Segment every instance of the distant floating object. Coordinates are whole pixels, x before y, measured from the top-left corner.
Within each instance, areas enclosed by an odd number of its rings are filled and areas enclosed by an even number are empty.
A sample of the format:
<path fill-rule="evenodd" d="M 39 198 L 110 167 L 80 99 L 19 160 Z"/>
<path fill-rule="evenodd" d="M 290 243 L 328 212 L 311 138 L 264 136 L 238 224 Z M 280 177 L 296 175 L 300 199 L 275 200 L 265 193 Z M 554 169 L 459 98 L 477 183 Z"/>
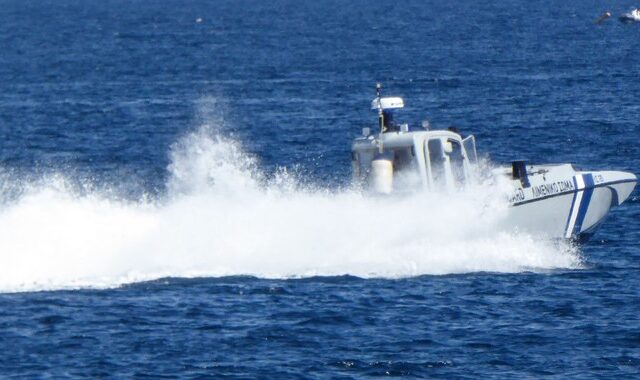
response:
<path fill-rule="evenodd" d="M 203 19 L 202 18 L 198 18 L 194 21 L 197 23 L 202 23 Z"/>
<path fill-rule="evenodd" d="M 630 23 L 635 22 L 640 22 L 640 9 L 637 8 L 632 10 L 628 13 L 626 13 L 619 17 L 620 22 Z"/>
<path fill-rule="evenodd" d="M 610 11 L 606 11 L 594 22 L 597 24 L 601 24 L 612 16 L 612 14 Z"/>

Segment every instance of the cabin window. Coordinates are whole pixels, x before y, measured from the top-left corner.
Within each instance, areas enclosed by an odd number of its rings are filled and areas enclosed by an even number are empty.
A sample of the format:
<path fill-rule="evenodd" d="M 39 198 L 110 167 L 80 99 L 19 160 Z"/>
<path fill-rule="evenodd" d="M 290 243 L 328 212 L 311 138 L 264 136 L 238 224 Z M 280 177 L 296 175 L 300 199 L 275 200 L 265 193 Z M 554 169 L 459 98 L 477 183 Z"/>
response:
<path fill-rule="evenodd" d="M 405 148 L 401 149 L 393 149 L 394 157 L 393 163 L 394 165 L 394 171 L 399 172 L 405 171 L 407 169 L 411 169 L 415 168 L 414 156 L 412 152 L 411 148 Z"/>
<path fill-rule="evenodd" d="M 451 170 L 454 181 L 456 185 L 461 185 L 465 182 L 464 162 L 464 158 L 461 144 L 455 140 L 450 139 L 446 141 L 450 146 L 451 150 L 448 154 L 451 166 Z"/>
<path fill-rule="evenodd" d="M 435 184 L 436 188 L 441 188 L 445 183 L 445 159 L 443 145 L 441 139 L 430 139 L 427 144 L 429 161 L 430 165 L 432 179 L 434 184 Z"/>

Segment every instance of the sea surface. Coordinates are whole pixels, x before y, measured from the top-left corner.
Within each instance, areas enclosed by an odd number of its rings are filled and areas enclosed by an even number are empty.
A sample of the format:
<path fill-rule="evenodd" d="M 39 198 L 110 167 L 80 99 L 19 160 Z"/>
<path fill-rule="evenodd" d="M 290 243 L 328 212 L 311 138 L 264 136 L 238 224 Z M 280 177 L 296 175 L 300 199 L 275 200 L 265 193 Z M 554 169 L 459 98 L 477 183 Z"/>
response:
<path fill-rule="evenodd" d="M 640 195 L 637 189 L 623 206 L 613 211 L 592 240 L 581 246 L 543 239 L 500 224 L 506 212 L 500 191 L 482 184 L 454 195 L 422 195 L 387 202 L 367 197 L 351 186 L 350 140 L 377 122 L 369 107 L 379 81 L 385 94 L 403 96 L 407 105 L 402 119 L 415 126 L 427 118 L 436 129 L 452 126 L 477 137 L 479 152 L 494 166 L 522 158 L 537 163 L 572 162 L 585 169 L 614 169 L 640 173 L 640 24 L 622 24 L 616 17 L 638 4 L 631 1 L 351 1 L 1 0 L 0 5 L 0 378 L 359 378 L 397 376 L 452 379 L 505 378 L 638 378 L 640 374 Z M 600 26 L 593 23 L 606 9 L 615 15 Z"/>

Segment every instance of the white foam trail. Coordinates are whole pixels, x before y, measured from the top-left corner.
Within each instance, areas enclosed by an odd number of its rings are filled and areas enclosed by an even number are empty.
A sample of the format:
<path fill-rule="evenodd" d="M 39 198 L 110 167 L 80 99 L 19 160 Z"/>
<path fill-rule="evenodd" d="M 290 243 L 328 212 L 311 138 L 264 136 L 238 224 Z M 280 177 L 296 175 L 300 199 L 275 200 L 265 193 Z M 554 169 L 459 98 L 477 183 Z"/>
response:
<path fill-rule="evenodd" d="M 257 169 L 256 161 L 245 154 L 238 143 L 215 135 L 204 128 L 180 141 L 172 150 L 171 176 L 167 198 L 160 201 L 126 202 L 92 193 L 80 196 L 56 181 L 29 191 L 16 201 L 0 203 L 0 292 L 87 287 L 106 287 L 169 276 L 185 277 L 239 275 L 279 278 L 348 274 L 363 277 L 397 277 L 482 271 L 509 272 L 580 267 L 580 257 L 575 249 L 567 245 L 535 240 L 532 236 L 501 230 L 507 210 L 503 194 L 496 195 L 495 189 L 481 185 L 455 195 L 423 194 L 396 200 L 368 198 L 354 191 L 306 190 L 285 173 L 268 182 Z"/>

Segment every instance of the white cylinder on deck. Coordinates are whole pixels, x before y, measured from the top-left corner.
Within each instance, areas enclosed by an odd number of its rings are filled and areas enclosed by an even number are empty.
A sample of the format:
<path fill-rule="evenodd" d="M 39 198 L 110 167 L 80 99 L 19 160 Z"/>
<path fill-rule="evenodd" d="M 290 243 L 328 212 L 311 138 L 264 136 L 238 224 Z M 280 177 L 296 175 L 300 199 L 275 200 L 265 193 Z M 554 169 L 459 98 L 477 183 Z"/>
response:
<path fill-rule="evenodd" d="M 393 186 L 393 164 L 391 160 L 384 158 L 379 158 L 373 160 L 371 164 L 371 183 L 373 191 L 378 193 L 387 194 L 391 193 Z"/>

